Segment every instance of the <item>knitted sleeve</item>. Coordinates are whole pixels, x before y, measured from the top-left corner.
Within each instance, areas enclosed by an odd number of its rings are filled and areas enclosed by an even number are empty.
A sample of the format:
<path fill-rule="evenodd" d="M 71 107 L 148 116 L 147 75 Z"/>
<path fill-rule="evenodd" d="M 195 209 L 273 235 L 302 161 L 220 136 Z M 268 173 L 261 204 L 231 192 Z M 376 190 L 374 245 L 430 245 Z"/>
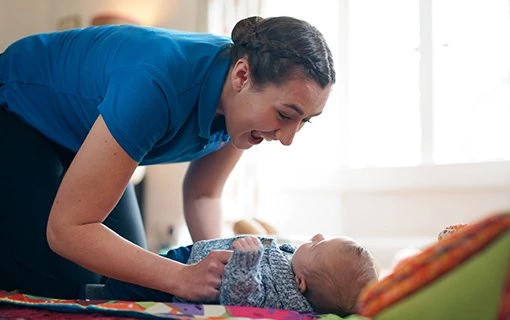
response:
<path fill-rule="evenodd" d="M 265 289 L 262 280 L 260 264 L 262 255 L 262 250 L 247 252 L 242 252 L 235 250 L 230 260 L 226 266 L 220 290 L 220 304 L 225 305 L 260 306 L 263 305 L 265 297 Z"/>

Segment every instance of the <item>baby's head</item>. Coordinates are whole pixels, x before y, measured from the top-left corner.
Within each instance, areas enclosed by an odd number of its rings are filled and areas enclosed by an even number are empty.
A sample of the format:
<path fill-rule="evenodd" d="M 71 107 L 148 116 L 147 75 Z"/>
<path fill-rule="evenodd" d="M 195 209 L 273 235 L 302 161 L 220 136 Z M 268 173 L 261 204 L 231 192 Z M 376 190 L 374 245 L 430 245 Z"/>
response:
<path fill-rule="evenodd" d="M 321 234 L 317 234 L 309 241 L 298 247 L 292 258 L 292 268 L 295 275 L 295 280 L 300 290 L 305 296 L 316 312 L 327 313 L 333 313 L 343 316 L 355 312 L 355 308 L 358 297 L 364 287 L 370 282 L 378 279 L 375 261 L 369 252 L 351 239 L 344 237 L 339 237 L 326 240 Z"/>

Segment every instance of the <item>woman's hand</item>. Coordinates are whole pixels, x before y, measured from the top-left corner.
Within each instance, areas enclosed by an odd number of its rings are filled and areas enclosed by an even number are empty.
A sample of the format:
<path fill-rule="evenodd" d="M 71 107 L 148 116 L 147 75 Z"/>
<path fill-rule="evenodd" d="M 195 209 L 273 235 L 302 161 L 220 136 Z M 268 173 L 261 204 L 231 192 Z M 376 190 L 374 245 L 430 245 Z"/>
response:
<path fill-rule="evenodd" d="M 257 237 L 253 236 L 244 236 L 244 237 L 236 239 L 232 244 L 233 249 L 246 252 L 251 251 L 256 251 L 260 250 L 262 246 L 261 245 L 260 241 Z"/>
<path fill-rule="evenodd" d="M 210 253 L 202 260 L 196 264 L 185 266 L 182 273 L 183 285 L 180 286 L 180 290 L 174 294 L 186 300 L 201 302 L 214 302 L 219 301 L 219 290 L 225 266 L 228 262 L 232 254 L 232 251 L 222 250 L 218 250 Z"/>

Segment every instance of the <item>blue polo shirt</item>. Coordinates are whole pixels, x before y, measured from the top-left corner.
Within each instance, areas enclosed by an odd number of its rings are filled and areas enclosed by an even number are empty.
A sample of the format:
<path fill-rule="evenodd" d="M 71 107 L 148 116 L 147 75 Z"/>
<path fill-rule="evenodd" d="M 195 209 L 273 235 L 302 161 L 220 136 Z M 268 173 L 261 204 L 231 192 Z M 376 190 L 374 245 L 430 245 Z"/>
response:
<path fill-rule="evenodd" d="M 112 135 L 130 157 L 142 164 L 169 163 L 193 160 L 216 150 L 230 140 L 223 120 L 214 116 L 230 63 L 226 49 L 232 44 L 230 39 L 209 34 L 193 33 L 145 27 L 125 26 L 102 26 L 29 36 L 14 43 L 0 56 L 0 105 L 4 105 L 51 140 L 76 152 L 80 147 L 98 115 L 101 114 Z"/>

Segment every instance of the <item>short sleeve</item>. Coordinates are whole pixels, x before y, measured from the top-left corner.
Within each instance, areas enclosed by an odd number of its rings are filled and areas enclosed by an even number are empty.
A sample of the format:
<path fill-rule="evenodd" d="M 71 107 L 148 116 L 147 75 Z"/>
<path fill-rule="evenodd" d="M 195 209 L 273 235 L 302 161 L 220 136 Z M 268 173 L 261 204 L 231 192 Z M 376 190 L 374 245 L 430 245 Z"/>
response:
<path fill-rule="evenodd" d="M 130 157 L 140 163 L 144 157 L 166 133 L 169 125 L 169 105 L 165 90 L 169 90 L 161 75 L 155 67 L 139 65 L 135 67 L 125 68 L 112 72 L 109 77 L 105 96 L 99 107 L 99 111 L 112 135 L 123 149 L 127 152 Z"/>

